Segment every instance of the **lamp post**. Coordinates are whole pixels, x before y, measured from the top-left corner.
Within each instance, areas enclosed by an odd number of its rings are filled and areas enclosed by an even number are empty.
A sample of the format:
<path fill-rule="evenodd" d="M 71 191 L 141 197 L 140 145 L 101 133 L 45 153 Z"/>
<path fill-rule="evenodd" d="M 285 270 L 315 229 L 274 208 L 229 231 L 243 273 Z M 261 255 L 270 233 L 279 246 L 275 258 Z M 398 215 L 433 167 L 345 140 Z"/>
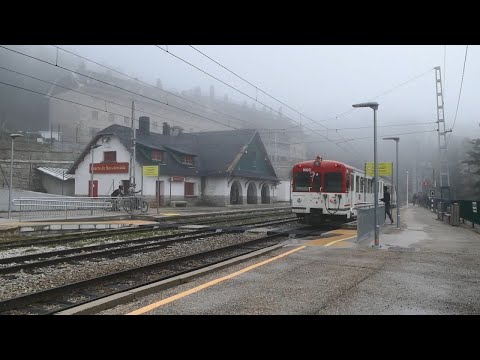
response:
<path fill-rule="evenodd" d="M 91 205 L 93 206 L 93 191 L 94 185 L 93 186 L 94 176 L 94 149 L 95 149 L 101 146 L 102 145 L 97 144 L 96 145 L 92 145 L 90 148 L 92 156 L 91 163 L 91 173 L 90 192 L 90 197 L 92 198 L 91 202 L 92 201 Z M 91 215 L 93 215 L 93 207 L 91 209 Z"/>
<path fill-rule="evenodd" d="M 406 186 L 406 206 L 408 209 L 409 202 L 409 198 L 408 194 L 409 196 L 408 189 L 409 182 L 408 169 L 406 172 L 407 179 Z"/>
<path fill-rule="evenodd" d="M 19 137 L 23 137 L 25 135 L 19 134 L 11 134 L 10 136 L 12 140 L 11 141 L 11 152 L 10 173 L 9 193 L 8 210 L 8 217 L 10 220 L 11 216 L 11 200 L 13 184 L 13 167 L 14 147 L 14 140 Z"/>
<path fill-rule="evenodd" d="M 400 229 L 400 210 L 398 198 L 399 177 L 399 158 L 398 147 L 400 138 L 398 137 L 385 137 L 387 138 L 383 138 L 383 140 L 394 140 L 396 143 L 396 177 L 395 192 L 396 202 L 397 218 L 397 222 L 396 229 Z"/>
<path fill-rule="evenodd" d="M 377 155 L 377 143 L 376 112 L 378 109 L 379 104 L 376 102 L 366 102 L 368 103 L 363 103 L 351 105 L 355 108 L 366 107 L 373 109 L 374 113 L 374 246 L 379 248 L 379 229 L 377 225 L 377 220 L 378 198 L 378 178 Z"/>

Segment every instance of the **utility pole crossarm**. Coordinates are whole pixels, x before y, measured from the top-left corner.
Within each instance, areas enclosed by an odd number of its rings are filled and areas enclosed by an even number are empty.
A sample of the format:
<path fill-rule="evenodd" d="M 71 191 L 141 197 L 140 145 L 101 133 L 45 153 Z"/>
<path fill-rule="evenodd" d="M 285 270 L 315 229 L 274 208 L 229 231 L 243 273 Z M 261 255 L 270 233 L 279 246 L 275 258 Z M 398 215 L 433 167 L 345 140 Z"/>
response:
<path fill-rule="evenodd" d="M 447 147 L 446 134 L 452 130 L 445 130 L 444 107 L 443 91 L 442 87 L 441 70 L 440 66 L 437 67 L 435 67 L 436 85 L 437 116 L 437 120 L 438 144 L 439 151 L 438 155 L 439 167 L 439 171 L 440 189 L 447 187 L 448 189 L 450 186 L 449 176 L 448 157 L 448 151 Z M 443 192 L 437 190 L 439 195 Z"/>

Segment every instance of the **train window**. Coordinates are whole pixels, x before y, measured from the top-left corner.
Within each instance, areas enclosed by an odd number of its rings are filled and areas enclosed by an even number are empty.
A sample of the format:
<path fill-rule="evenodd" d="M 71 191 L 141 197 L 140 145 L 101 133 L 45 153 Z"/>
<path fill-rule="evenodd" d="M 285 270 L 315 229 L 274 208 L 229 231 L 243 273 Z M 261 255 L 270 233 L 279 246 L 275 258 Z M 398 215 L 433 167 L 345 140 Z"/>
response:
<path fill-rule="evenodd" d="M 351 179 L 347 174 L 346 183 L 346 191 L 347 193 L 350 189 L 350 182 L 351 184 L 350 179 Z"/>
<path fill-rule="evenodd" d="M 324 183 L 325 187 L 324 192 L 338 192 L 336 193 L 342 192 L 342 175 L 343 174 L 339 173 L 329 172 L 331 173 L 325 173 L 324 178 Z"/>
<path fill-rule="evenodd" d="M 301 191 L 308 192 L 309 192 L 311 186 L 311 182 L 310 173 L 308 172 L 299 172 L 295 174 L 294 180 L 295 182 L 294 191 L 303 192 Z"/>
<path fill-rule="evenodd" d="M 355 186 L 354 179 L 354 175 L 352 174 L 350 178 L 350 184 L 352 193 L 355 189 L 354 186 Z"/>
<path fill-rule="evenodd" d="M 320 192 L 321 184 L 321 175 L 319 173 L 315 173 L 314 177 L 313 178 L 313 186 L 312 191 L 316 192 Z"/>

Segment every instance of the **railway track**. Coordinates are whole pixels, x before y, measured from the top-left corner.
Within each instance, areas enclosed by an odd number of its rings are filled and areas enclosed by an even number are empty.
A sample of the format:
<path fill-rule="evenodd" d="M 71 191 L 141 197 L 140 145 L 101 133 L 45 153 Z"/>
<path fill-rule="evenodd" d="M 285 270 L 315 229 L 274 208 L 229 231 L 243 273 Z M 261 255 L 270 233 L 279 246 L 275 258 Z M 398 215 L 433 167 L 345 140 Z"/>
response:
<path fill-rule="evenodd" d="M 0 259 L 0 274 L 10 274 L 20 271 L 26 274 L 37 269 L 60 263 L 69 263 L 73 265 L 82 265 L 82 261 L 86 261 L 91 266 L 99 258 L 108 260 L 123 256 L 127 260 L 129 255 L 157 251 L 170 245 L 181 246 L 177 244 L 191 240 L 195 243 L 196 239 L 213 237 L 219 235 L 231 233 L 238 233 L 252 228 L 272 225 L 285 224 L 296 221 L 296 217 L 290 216 L 278 219 L 266 219 L 259 221 L 259 217 L 279 216 L 277 211 L 270 214 L 256 214 L 249 216 L 222 217 L 222 219 L 207 219 L 207 223 L 216 222 L 215 226 L 207 227 L 202 229 L 166 235 L 160 235 L 105 244 L 88 246 L 81 248 L 57 250 L 44 253 L 32 254 Z M 66 301 L 61 299 L 57 300 L 57 294 L 62 298 L 61 289 L 69 289 L 73 291 L 78 284 L 94 284 L 102 279 L 110 279 L 118 274 L 132 274 L 139 269 L 153 269 L 155 264 L 163 264 L 171 267 L 180 266 L 187 266 L 182 263 L 174 265 L 177 261 L 198 261 L 196 257 L 205 256 L 205 260 L 198 260 L 209 265 L 226 260 L 225 257 L 208 260 L 208 256 L 223 251 L 221 247 L 213 250 L 191 254 L 128 270 L 123 270 L 92 278 L 42 290 L 0 301 L 0 313 L 30 313 L 34 314 L 51 313 L 79 305 L 78 301 L 72 298 Z M 272 235 L 238 244 L 226 246 L 224 251 L 243 248 L 244 255 L 247 247 L 258 242 L 276 239 L 288 236 L 287 231 L 280 231 Z M 81 296 L 81 304 L 128 288 L 114 285 L 113 288 L 100 286 L 95 296 Z M 140 285 L 140 280 L 133 282 L 128 280 L 126 283 L 130 288 L 145 285 L 145 280 Z M 243 221 L 242 226 L 219 226 L 224 222 L 232 224 L 236 221 Z M 55 240 L 60 242 L 65 245 L 65 240 L 55 239 L 48 239 L 48 244 L 55 244 Z M 36 303 L 38 300 L 44 304 L 40 308 L 36 305 L 32 308 L 31 303 Z M 158 281 L 158 276 L 151 280 L 151 275 L 145 274 L 149 281 Z M 179 272 L 172 275 L 165 274 L 161 279 L 176 276 Z M 80 241 L 74 237 L 69 236 L 71 242 Z M 137 229 L 151 233 L 152 229 Z M 105 236 L 105 232 L 101 231 L 98 236 Z M 186 270 L 180 273 L 191 271 L 191 266 Z M 244 221 L 252 219 L 256 220 L 253 222 Z M 182 225 L 175 224 L 176 229 Z M 235 257 L 232 253 L 229 258 Z M 25 304 L 27 309 L 22 310 Z M 107 293 L 102 296 L 102 291 Z M 33 245 L 39 245 L 36 241 Z M 49 299 L 45 302 L 45 296 Z M 57 310 L 51 310 L 52 306 Z"/>
<path fill-rule="evenodd" d="M 248 241 L 211 250 L 177 257 L 135 268 L 116 272 L 101 276 L 79 281 L 1 301 L 0 306 L 0 314 L 51 314 L 108 296 L 172 277 L 199 269 L 271 246 L 277 243 L 288 236 L 287 232 L 267 236 Z"/>
<path fill-rule="evenodd" d="M 139 235 L 156 230 L 169 230 L 178 229 L 178 227 L 193 224 L 203 225 L 215 223 L 219 224 L 230 221 L 238 221 L 252 219 L 258 219 L 264 217 L 286 214 L 292 214 L 288 211 L 271 211 L 257 212 L 248 216 L 235 214 L 210 218 L 206 220 L 198 220 L 197 216 L 189 218 L 185 221 L 175 222 L 171 222 L 168 220 L 163 220 L 157 224 L 147 225 L 140 225 L 140 227 L 134 227 L 119 229 L 113 229 L 101 230 L 54 236 L 42 237 L 25 240 L 19 240 L 8 242 L 4 242 L 0 244 L 0 251 L 30 246 L 45 245 L 58 245 L 68 243 L 105 237 L 114 237 L 122 235 Z"/>
<path fill-rule="evenodd" d="M 28 270 L 68 262 L 100 258 L 108 258 L 112 259 L 121 256 L 125 256 L 141 252 L 147 252 L 159 250 L 161 248 L 180 241 L 185 241 L 221 235 L 222 233 L 237 232 L 245 231 L 245 228 L 224 228 L 220 229 L 214 228 L 208 228 L 181 233 L 150 237 L 105 244 L 87 246 L 69 249 L 65 249 L 4 258 L 0 259 L 0 274 L 5 274 L 12 273 L 23 270 Z M 273 221 L 250 223 L 246 228 L 251 228 L 268 225 L 284 224 L 295 220 L 290 217 Z"/>

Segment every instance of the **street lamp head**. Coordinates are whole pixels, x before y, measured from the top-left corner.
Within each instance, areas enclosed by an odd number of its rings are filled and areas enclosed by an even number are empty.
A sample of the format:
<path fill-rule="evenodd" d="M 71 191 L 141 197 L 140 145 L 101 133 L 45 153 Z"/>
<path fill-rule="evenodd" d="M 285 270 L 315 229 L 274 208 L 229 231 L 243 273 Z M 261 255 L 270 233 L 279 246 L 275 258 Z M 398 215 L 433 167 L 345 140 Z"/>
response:
<path fill-rule="evenodd" d="M 377 102 L 369 102 L 365 103 L 361 103 L 352 105 L 352 107 L 356 108 L 363 107 L 369 107 L 373 109 L 373 110 L 377 110 L 379 105 Z"/>
<path fill-rule="evenodd" d="M 385 140 L 393 140 L 398 141 L 401 139 L 398 137 L 386 137 L 382 139 Z"/>
<path fill-rule="evenodd" d="M 24 137 L 24 135 L 20 134 L 10 134 L 10 137 L 13 139 L 20 137 Z"/>

